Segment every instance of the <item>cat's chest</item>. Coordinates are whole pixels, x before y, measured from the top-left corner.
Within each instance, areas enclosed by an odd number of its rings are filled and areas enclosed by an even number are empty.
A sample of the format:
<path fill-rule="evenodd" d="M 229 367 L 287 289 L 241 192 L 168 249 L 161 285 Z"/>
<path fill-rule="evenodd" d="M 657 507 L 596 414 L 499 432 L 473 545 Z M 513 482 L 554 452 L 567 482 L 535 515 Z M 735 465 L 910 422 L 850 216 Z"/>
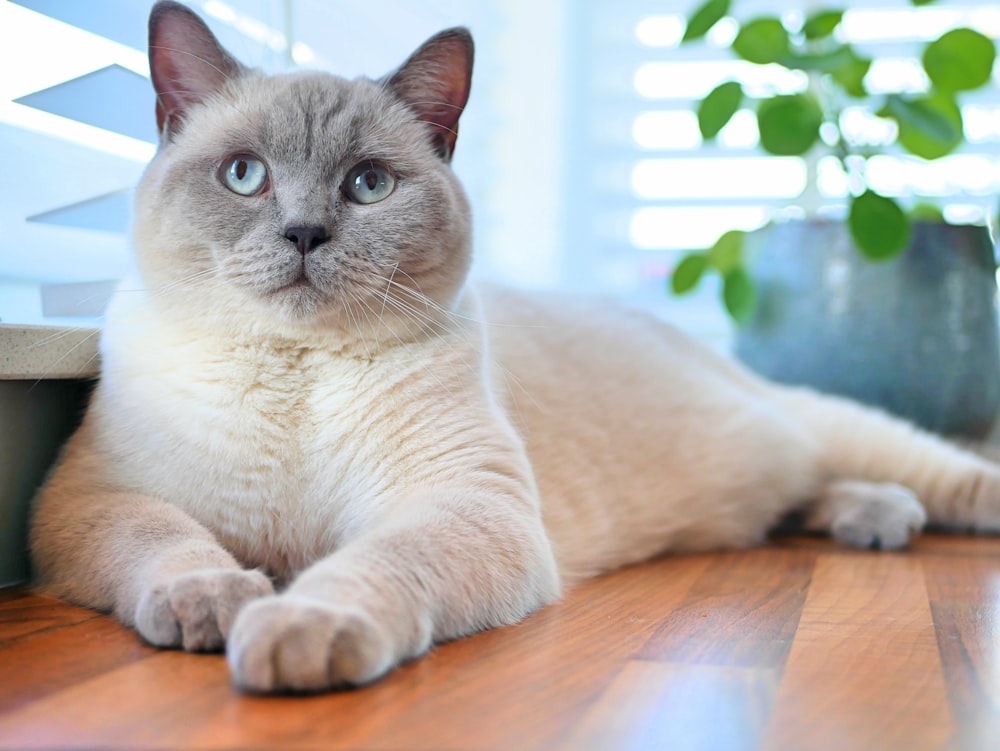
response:
<path fill-rule="evenodd" d="M 380 442 L 373 434 L 386 408 L 363 387 L 372 377 L 371 366 L 352 361 L 339 361 L 321 352 L 294 349 L 270 352 L 240 351 L 192 356 L 139 378 L 135 372 L 118 384 L 116 397 L 122 400 L 131 423 L 142 427 L 123 451 L 132 477 L 148 492 L 179 506 L 212 530 L 232 550 L 246 562 L 281 572 L 332 550 L 377 489 L 375 467 L 386 459 L 378 456 Z"/>

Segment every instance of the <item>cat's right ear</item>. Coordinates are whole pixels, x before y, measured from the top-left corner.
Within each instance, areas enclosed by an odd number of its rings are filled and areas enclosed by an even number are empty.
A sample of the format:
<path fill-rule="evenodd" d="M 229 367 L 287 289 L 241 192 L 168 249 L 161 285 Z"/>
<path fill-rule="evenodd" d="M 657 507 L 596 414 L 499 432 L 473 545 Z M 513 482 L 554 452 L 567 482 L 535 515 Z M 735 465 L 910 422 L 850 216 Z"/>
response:
<path fill-rule="evenodd" d="M 246 69 L 225 51 L 203 21 L 192 11 L 182 4 L 168 0 L 161 0 L 152 7 L 149 22 L 149 58 L 152 81 L 157 95 L 156 114 L 158 130 L 165 139 L 179 127 L 189 107 L 222 88 L 228 79 L 241 73 Z"/>
<path fill-rule="evenodd" d="M 430 126 L 431 139 L 439 155 L 447 161 L 451 159 L 457 137 L 459 119 L 467 102 L 470 90 L 474 52 L 473 40 L 467 28 L 457 27 L 439 33 L 426 42 L 395 72 L 384 78 L 382 82 L 413 110 L 419 119 Z"/>

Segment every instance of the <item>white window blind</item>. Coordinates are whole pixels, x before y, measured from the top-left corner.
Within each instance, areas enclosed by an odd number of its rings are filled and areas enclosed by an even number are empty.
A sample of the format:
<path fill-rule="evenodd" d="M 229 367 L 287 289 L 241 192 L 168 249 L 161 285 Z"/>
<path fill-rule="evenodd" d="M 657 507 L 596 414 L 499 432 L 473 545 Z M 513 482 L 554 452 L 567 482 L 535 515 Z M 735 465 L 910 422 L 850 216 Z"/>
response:
<path fill-rule="evenodd" d="M 585 0 L 571 38 L 573 79 L 570 121 L 574 124 L 570 150 L 580 158 L 570 160 L 567 232 L 578 286 L 630 298 L 654 309 L 699 336 L 724 347 L 732 329 L 718 302 L 718 287 L 709 279 L 692 297 L 670 298 L 664 281 L 685 252 L 709 246 L 727 229 L 755 229 L 774 215 L 801 213 L 802 207 L 835 210 L 843 205 L 848 186 L 833 158 L 772 157 L 759 150 L 755 119 L 749 111 L 739 112 L 712 145 L 702 145 L 695 112 L 697 101 L 728 78 L 740 81 L 748 94 L 799 91 L 806 86 L 805 76 L 740 61 L 726 47 L 736 32 L 728 19 L 719 23 L 706 40 L 680 45 L 687 14 L 701 2 Z M 928 84 L 915 58 L 919 45 L 956 26 L 969 26 L 995 39 L 1000 38 L 1000 5 L 947 0 L 917 8 L 906 0 L 854 3 L 733 0 L 731 13 L 740 19 L 779 14 L 791 21 L 821 7 L 849 7 L 841 26 L 846 40 L 876 60 L 865 82 L 872 91 L 922 91 Z M 892 149 L 869 165 L 874 188 L 905 200 L 917 197 L 938 200 L 948 220 L 981 222 L 996 211 L 1000 185 L 1000 79 L 995 68 L 992 85 L 962 97 L 967 143 L 953 155 L 929 163 Z M 892 125 L 856 110 L 848 114 L 848 124 L 876 144 L 892 139 Z M 818 193 L 805 193 L 809 170 L 818 170 Z"/>
<path fill-rule="evenodd" d="M 129 265 L 128 231 L 132 189 L 155 150 L 154 98 L 146 57 L 147 19 L 152 2 L 133 0 L 0 0 L 0 165 L 0 323 L 79 325 L 97 325 L 106 299 Z M 245 63 L 274 73 L 295 65 L 329 70 L 345 77 L 376 76 L 392 71 L 424 40 L 441 29 L 460 24 L 471 27 L 483 51 L 474 84 L 476 106 L 463 121 L 463 135 L 456 162 L 476 203 L 485 204 L 479 229 L 486 245 L 497 244 L 503 220 L 488 203 L 497 192 L 492 177 L 499 173 L 516 182 L 509 152 L 517 146 L 493 126 L 516 132 L 522 128 L 515 119 L 490 110 L 490 101 L 504 90 L 514 91 L 501 60 L 515 44 L 511 34 L 528 23 L 528 4 L 505 10 L 499 2 L 466 3 L 459 0 L 386 0 L 378 4 L 294 0 L 193 0 L 187 4 L 203 17 L 224 46 Z M 553 25 L 562 21 L 548 13 L 539 14 Z"/>
<path fill-rule="evenodd" d="M 0 79 L 0 161 L 4 166 L 0 195 L 0 322 L 26 324 L 82 324 L 95 322 L 114 284 L 126 273 L 129 262 L 127 233 L 132 189 L 155 148 L 154 94 L 148 79 L 146 56 L 146 25 L 150 4 L 123 0 L 76 3 L 59 0 L 1 0 L 0 5 L 0 62 L 5 72 Z M 282 3 L 277 0 L 240 2 L 240 11 L 211 0 L 199 7 L 222 41 L 257 64 L 272 67 L 284 64 L 284 38 L 273 29 L 282 23 Z"/>
<path fill-rule="evenodd" d="M 685 18 L 698 0 L 557 0 L 542 4 L 525 0 L 391 0 L 378 4 L 304 0 L 192 0 L 224 45 L 247 63 L 275 71 L 296 63 L 349 76 L 387 73 L 429 35 L 449 25 L 469 25 L 477 41 L 477 62 L 469 108 L 463 118 L 455 165 L 473 200 L 479 274 L 514 283 L 608 294 L 644 305 L 723 347 L 731 330 L 710 279 L 694 296 L 675 300 L 665 292 L 665 279 L 684 252 L 707 246 L 726 229 L 757 227 L 775 213 L 794 212 L 805 203 L 835 207 L 844 199 L 844 180 L 829 160 L 767 157 L 758 148 L 753 117 L 739 112 L 713 145 L 702 147 L 693 105 L 717 83 L 734 76 L 749 90 L 798 90 L 799 77 L 737 61 L 723 46 L 732 30 L 723 21 L 707 42 L 679 46 Z M 153 98 L 144 56 L 148 3 L 124 0 L 77 3 L 60 0 L 0 0 L 0 53 L 6 74 L 0 78 L 0 230 L 0 321 L 22 323 L 92 323 L 110 285 L 126 271 L 130 190 L 154 149 Z M 871 165 L 872 179 L 889 195 L 939 197 L 950 219 L 976 219 L 995 211 L 1000 182 L 1000 85 L 963 97 L 967 143 L 954 156 L 928 163 L 893 153 Z M 996 39 L 1000 34 L 1000 5 L 968 0 L 944 0 L 916 9 L 906 0 L 871 0 L 846 13 L 843 28 L 860 49 L 882 60 L 870 73 L 869 85 L 919 90 L 925 83 L 912 58 L 917 43 L 956 25 L 969 25 Z M 801 14 L 817 2 L 733 0 L 734 15 Z M 854 113 L 853 126 L 878 139 L 886 125 Z M 819 170 L 818 194 L 801 196 L 808 169 Z"/>

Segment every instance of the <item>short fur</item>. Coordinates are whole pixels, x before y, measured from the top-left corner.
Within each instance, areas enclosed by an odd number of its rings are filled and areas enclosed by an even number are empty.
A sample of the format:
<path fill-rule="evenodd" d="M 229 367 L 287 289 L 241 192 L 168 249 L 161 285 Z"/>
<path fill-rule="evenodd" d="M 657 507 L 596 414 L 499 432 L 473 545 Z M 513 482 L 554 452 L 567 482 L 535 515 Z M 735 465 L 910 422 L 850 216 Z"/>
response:
<path fill-rule="evenodd" d="M 883 414 L 831 396 L 769 384 L 647 315 L 581 299 L 469 286 L 470 222 L 467 199 L 448 165 L 471 71 L 472 41 L 462 29 L 438 34 L 387 79 L 349 81 L 319 72 L 268 77 L 229 58 L 195 14 L 174 3 L 159 3 L 151 16 L 151 59 L 163 140 L 137 191 L 134 237 L 140 280 L 123 286 L 111 304 L 102 338 L 103 373 L 85 418 L 37 500 L 32 529 L 33 554 L 43 585 L 60 597 L 114 614 L 153 644 L 195 650 L 226 648 L 235 683 L 251 691 L 315 690 L 370 681 L 439 641 L 518 621 L 581 579 L 661 553 L 756 545 L 789 510 L 803 509 L 809 526 L 859 546 L 901 547 L 925 522 L 990 532 L 1000 528 L 1000 473 L 996 466 Z M 382 201 L 357 204 L 343 186 L 352 167 L 382 164 L 395 178 L 395 190 Z M 258 194 L 238 195 L 219 176 L 236 155 L 264 162 L 269 180 Z M 314 229 L 315 248 L 295 240 L 301 227 Z"/>

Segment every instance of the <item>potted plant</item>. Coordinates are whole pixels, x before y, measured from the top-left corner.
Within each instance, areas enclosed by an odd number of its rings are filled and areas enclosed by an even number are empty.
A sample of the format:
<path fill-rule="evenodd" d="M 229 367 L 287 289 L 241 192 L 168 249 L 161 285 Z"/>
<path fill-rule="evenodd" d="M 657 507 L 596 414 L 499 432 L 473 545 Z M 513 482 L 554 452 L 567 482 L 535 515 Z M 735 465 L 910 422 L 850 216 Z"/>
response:
<path fill-rule="evenodd" d="M 845 10 L 834 7 L 809 13 L 792 29 L 778 16 L 768 15 L 741 20 L 729 48 L 739 58 L 755 65 L 776 65 L 799 73 L 807 83 L 801 91 L 748 97 L 739 81 L 726 81 L 708 93 L 696 108 L 703 139 L 713 140 L 740 108 L 750 108 L 756 116 L 761 149 L 773 155 L 813 158 L 824 151 L 838 161 L 848 188 L 843 220 L 816 219 L 772 224 L 756 232 L 726 231 L 711 248 L 684 256 L 669 279 L 672 291 L 680 295 L 694 288 L 707 273 L 720 275 L 725 309 L 738 324 L 736 354 L 753 368 L 774 379 L 813 386 L 882 406 L 941 432 L 981 435 L 988 431 L 1000 406 L 1000 357 L 998 353 L 993 245 L 985 227 L 945 225 L 940 211 L 925 205 L 906 207 L 870 185 L 868 171 L 871 158 L 889 151 L 931 161 L 951 153 L 965 141 L 959 97 L 990 82 L 996 54 L 994 41 L 971 28 L 953 28 L 923 47 L 920 60 L 929 85 L 923 93 L 872 93 L 865 84 L 872 60 L 838 36 Z M 683 42 L 700 40 L 731 11 L 731 0 L 708 0 L 697 7 L 688 20 Z M 879 144 L 858 137 L 851 130 L 844 113 L 860 109 L 895 126 L 895 136 Z M 926 5 L 932 0 L 912 0 L 913 5 Z"/>

